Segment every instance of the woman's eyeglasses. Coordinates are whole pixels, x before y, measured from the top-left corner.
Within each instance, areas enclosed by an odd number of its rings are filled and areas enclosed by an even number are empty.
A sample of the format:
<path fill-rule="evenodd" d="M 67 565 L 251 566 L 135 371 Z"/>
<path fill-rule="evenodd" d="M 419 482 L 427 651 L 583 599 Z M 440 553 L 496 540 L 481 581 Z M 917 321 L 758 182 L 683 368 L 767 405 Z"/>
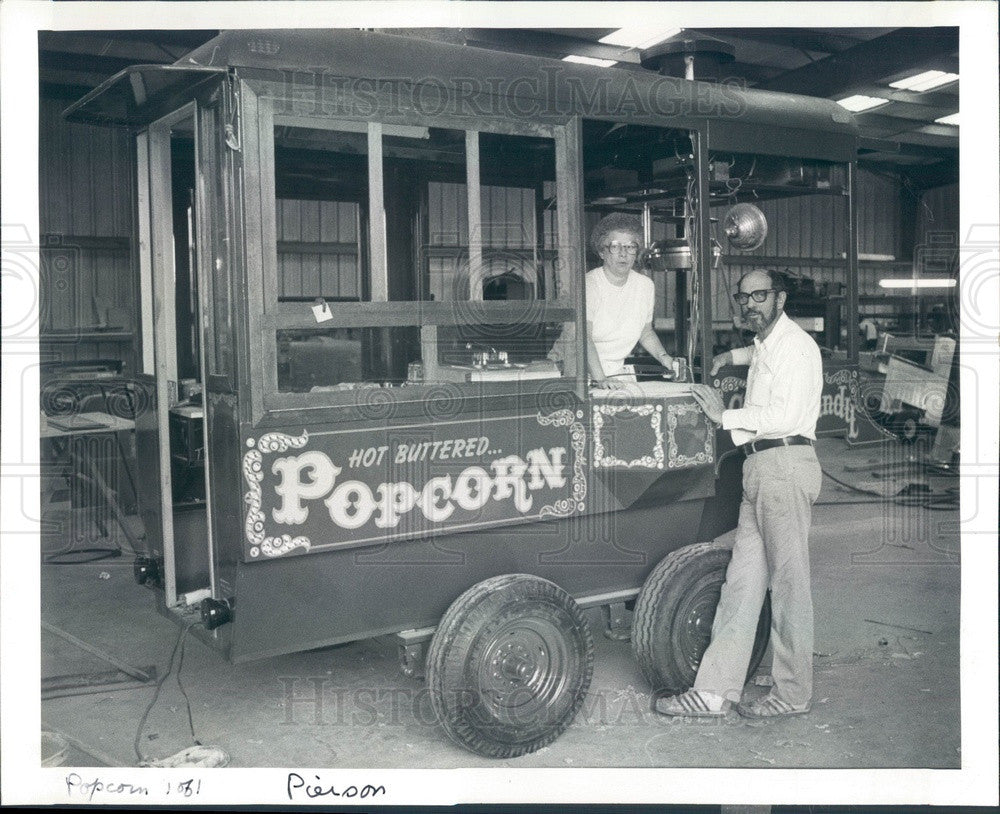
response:
<path fill-rule="evenodd" d="M 606 252 L 619 253 L 625 253 L 631 255 L 637 254 L 639 250 L 639 245 L 636 243 L 620 243 L 616 241 L 602 245 L 602 249 Z"/>
<path fill-rule="evenodd" d="M 755 303 L 763 303 L 767 298 L 768 294 L 776 290 L 772 288 L 767 289 L 761 289 L 750 292 L 749 294 L 741 292 L 733 295 L 734 300 L 742 306 L 747 305 L 751 297 Z"/>

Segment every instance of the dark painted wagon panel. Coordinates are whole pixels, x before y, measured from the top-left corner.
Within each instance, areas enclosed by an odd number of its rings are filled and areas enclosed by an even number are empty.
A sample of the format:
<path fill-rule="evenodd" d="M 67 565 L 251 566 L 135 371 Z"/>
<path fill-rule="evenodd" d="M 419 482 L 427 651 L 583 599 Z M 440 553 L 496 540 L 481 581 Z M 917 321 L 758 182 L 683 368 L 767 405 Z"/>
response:
<path fill-rule="evenodd" d="M 696 541 L 705 494 L 715 484 L 712 467 L 662 475 L 647 501 L 627 512 L 617 512 L 466 533 L 434 537 L 370 548 L 336 550 L 260 563 L 242 563 L 239 568 L 231 660 L 237 661 L 289 652 L 396 631 L 435 625 L 450 603 L 474 583 L 501 573 L 529 573 L 551 580 L 576 597 L 640 588 L 648 572 L 669 552 Z"/>

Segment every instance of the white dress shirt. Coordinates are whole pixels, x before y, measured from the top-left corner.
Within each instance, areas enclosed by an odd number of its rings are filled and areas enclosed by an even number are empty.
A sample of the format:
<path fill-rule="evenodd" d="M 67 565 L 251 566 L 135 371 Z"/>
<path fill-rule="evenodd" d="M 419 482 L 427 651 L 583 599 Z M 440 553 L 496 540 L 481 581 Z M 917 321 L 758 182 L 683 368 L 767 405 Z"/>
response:
<path fill-rule="evenodd" d="M 732 349 L 733 365 L 749 365 L 745 399 L 742 408 L 724 410 L 722 417 L 722 428 L 730 431 L 734 444 L 739 445 L 755 440 L 800 435 L 813 439 L 819 414 L 823 381 L 821 355 L 818 345 L 809 335 L 782 312 L 767 338 L 762 341 L 755 336 L 753 346 Z"/>
<path fill-rule="evenodd" d="M 586 273 L 586 308 L 590 334 L 605 376 L 614 376 L 622 372 L 625 358 L 636 346 L 644 328 L 652 323 L 655 297 L 655 287 L 651 279 L 632 270 L 622 286 L 615 286 L 608 280 L 602 266 Z"/>

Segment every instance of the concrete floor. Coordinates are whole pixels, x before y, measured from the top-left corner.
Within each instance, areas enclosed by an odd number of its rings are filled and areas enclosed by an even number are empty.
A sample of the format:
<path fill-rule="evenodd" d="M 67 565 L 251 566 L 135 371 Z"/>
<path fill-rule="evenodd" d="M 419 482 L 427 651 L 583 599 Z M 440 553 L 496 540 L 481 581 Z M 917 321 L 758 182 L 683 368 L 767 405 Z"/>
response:
<path fill-rule="evenodd" d="M 604 638 L 599 610 L 588 611 L 597 647 L 590 695 L 574 723 L 555 743 L 531 755 L 503 762 L 483 759 L 452 744 L 435 721 L 423 683 L 399 673 L 394 639 L 388 637 L 234 666 L 194 639 L 187 640 L 181 677 L 191 703 L 195 731 L 201 743 L 221 746 L 239 767 L 754 767 L 902 767 L 941 768 L 960 767 L 958 509 L 935 511 L 868 500 L 825 479 L 820 504 L 815 508 L 811 541 L 816 624 L 814 711 L 805 716 L 768 722 L 671 720 L 656 714 L 628 643 Z M 133 583 L 130 561 L 111 561 L 87 565 L 42 567 L 42 620 L 136 666 L 155 665 L 163 675 L 180 628 L 155 612 L 152 592 Z M 133 742 L 139 720 L 153 693 L 148 687 L 42 701 L 43 726 L 71 737 L 82 750 L 72 748 L 67 762 L 79 765 L 136 765 Z M 167 681 L 147 722 L 140 749 L 149 757 L 167 757 L 191 744 L 184 699 L 173 676 Z M 909 449 L 888 443 L 879 448 L 849 449 L 842 440 L 827 439 L 817 447 L 825 469 L 841 479 L 889 492 L 909 479 L 889 483 L 868 471 L 846 472 L 844 467 L 902 461 Z M 42 676 L 108 671 L 111 666 L 43 630 Z M 930 479 L 935 491 L 955 484 L 956 479 Z"/>

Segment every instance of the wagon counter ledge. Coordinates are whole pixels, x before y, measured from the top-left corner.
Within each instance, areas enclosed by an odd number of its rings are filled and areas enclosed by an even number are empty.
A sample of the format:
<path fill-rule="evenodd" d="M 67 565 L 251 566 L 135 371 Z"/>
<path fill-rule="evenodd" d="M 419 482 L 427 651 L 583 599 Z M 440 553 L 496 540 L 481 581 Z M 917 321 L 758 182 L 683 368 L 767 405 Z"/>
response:
<path fill-rule="evenodd" d="M 175 66 L 131 66 L 71 106 L 68 119 L 128 128 L 135 141 L 143 357 L 136 431 L 139 504 L 146 532 L 135 578 L 155 591 L 159 608 L 219 651 L 236 663 L 395 633 L 404 673 L 426 675 L 432 703 L 448 737 L 483 756 L 513 757 L 543 748 L 569 726 L 589 690 L 595 647 L 583 610 L 603 606 L 612 636 L 633 610 L 632 645 L 643 674 L 657 695 L 690 687 L 707 640 L 730 552 L 712 541 L 737 523 L 742 458 L 706 418 L 679 371 L 707 380 L 701 361 L 713 358 L 713 205 L 729 201 L 734 187 L 710 172 L 713 154 L 754 163 L 754 195 L 802 194 L 781 169 L 792 159 L 832 203 L 853 211 L 858 130 L 851 115 L 832 101 L 736 89 L 645 73 L 517 57 L 517 92 L 503 96 L 492 79 L 509 73 L 512 56 L 367 31 L 224 32 Z M 632 360 L 638 380 L 612 390 L 591 390 L 587 375 L 586 220 L 617 209 L 641 217 L 643 245 L 631 247 L 642 272 L 675 291 L 674 374 L 642 372 L 642 358 Z M 771 611 L 765 601 L 749 670 L 756 670 L 767 644 Z M 848 229 L 848 301 L 856 306 L 856 242 Z M 297 794 L 324 786 L 303 774 Z M 727 234 L 747 247 L 741 220 Z M 185 297 L 195 305 L 190 321 L 177 311 Z"/>

